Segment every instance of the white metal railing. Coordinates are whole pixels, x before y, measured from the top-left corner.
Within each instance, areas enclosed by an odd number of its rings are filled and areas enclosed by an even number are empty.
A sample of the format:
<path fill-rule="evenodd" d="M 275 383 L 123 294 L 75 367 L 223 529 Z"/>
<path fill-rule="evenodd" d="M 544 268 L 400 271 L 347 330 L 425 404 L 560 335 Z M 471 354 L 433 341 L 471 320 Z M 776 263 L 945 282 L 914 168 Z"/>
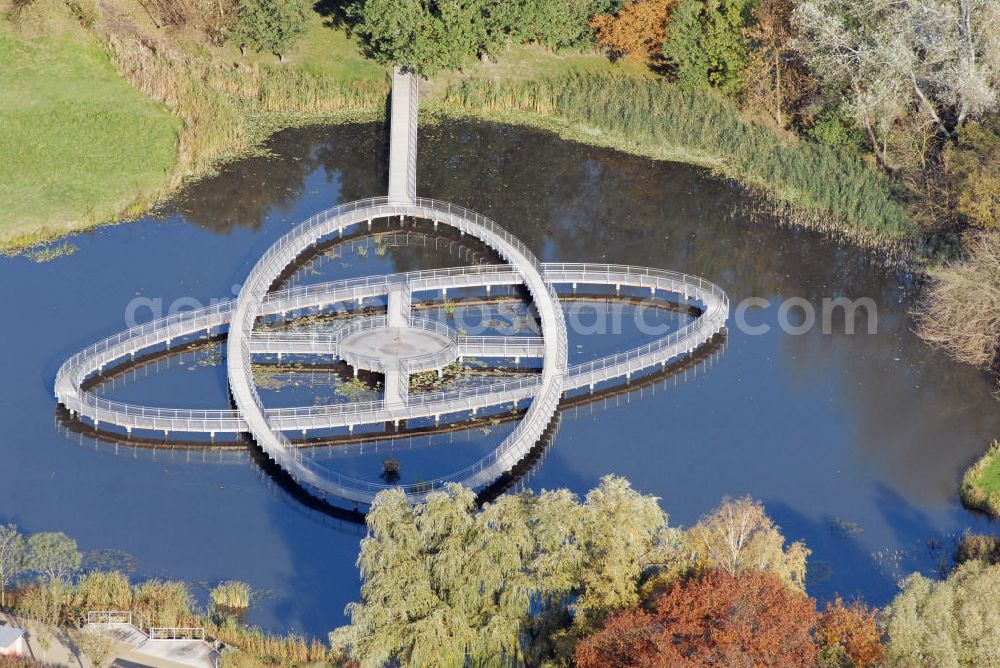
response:
<path fill-rule="evenodd" d="M 146 635 L 148 640 L 195 640 L 208 642 L 212 640 L 213 649 L 217 651 L 221 650 L 221 643 L 211 639 L 207 636 L 205 628 L 201 627 L 166 627 L 148 626 L 142 616 L 131 611 L 117 610 L 113 611 L 87 611 L 86 616 L 86 624 L 127 624 L 132 626 L 140 632 Z"/>
<path fill-rule="evenodd" d="M 243 337 L 252 330 L 262 300 L 273 277 L 305 247 L 316 239 L 365 218 L 399 215 L 411 215 L 443 221 L 475 236 L 500 251 L 514 265 L 528 264 L 538 272 L 538 262 L 524 244 L 485 217 L 458 206 L 418 198 L 413 205 L 389 204 L 385 198 L 373 198 L 336 207 L 311 218 L 277 241 L 264 255 L 251 272 L 241 291 L 228 341 L 231 384 L 237 402 L 257 439 L 272 439 L 273 444 L 261 443 L 265 451 L 282 466 L 294 460 L 305 479 L 300 481 L 324 494 L 330 492 L 367 503 L 374 497 L 372 483 L 347 477 L 303 460 L 301 452 L 289 450 L 286 437 L 271 426 L 258 394 L 248 381 L 250 374 L 250 350 Z M 490 455 L 481 460 L 475 473 L 485 471 L 487 467 L 504 466 L 514 451 L 527 451 L 547 425 L 561 392 L 566 356 L 566 331 L 561 312 L 556 313 L 552 305 L 558 303 L 554 290 L 539 279 L 525 276 L 526 285 L 537 304 L 544 303 L 543 332 L 549 336 L 547 344 L 553 348 L 543 373 L 543 387 L 558 389 L 553 401 L 551 389 L 542 389 L 541 401 L 534 401 L 517 429 Z M 247 416 L 247 398 L 252 404 L 256 415 Z M 234 364 L 242 371 L 234 377 Z M 539 291 L 547 292 L 544 301 Z M 238 335 L 233 336 L 233 325 Z"/>
<path fill-rule="evenodd" d="M 599 360 L 571 366 L 567 370 L 566 385 L 570 389 L 613 377 L 631 362 L 691 339 L 687 347 L 697 347 L 706 337 L 698 336 L 702 332 L 716 333 L 724 325 L 728 315 L 728 302 L 723 291 L 716 286 L 697 277 L 670 271 L 620 265 L 568 263 L 543 264 L 544 277 L 556 283 L 612 284 L 616 281 L 632 285 L 641 283 L 640 278 L 651 277 L 656 280 L 656 289 L 690 294 L 710 304 L 710 308 L 696 321 L 662 339 Z M 142 424 L 144 420 L 161 423 L 172 430 L 209 431 L 238 431 L 246 429 L 238 411 L 151 408 L 114 402 L 83 392 L 75 409 L 93 418 L 123 426 Z M 381 400 L 285 409 L 268 409 L 269 417 L 275 418 L 283 429 L 300 428 L 297 417 L 307 426 L 330 426 L 321 419 L 352 414 L 354 423 L 361 424 L 367 419 L 375 419 L 384 406 Z M 410 398 L 410 407 L 415 414 L 423 406 L 439 404 L 435 409 L 445 413 L 440 404 L 449 403 L 470 408 L 481 404 L 477 399 L 485 396 L 498 397 L 506 393 L 530 393 L 538 383 L 538 378 L 528 378 L 462 390 L 420 394 Z M 506 277 L 502 280 L 514 280 L 515 272 L 502 264 L 415 272 L 403 275 L 408 281 L 420 283 L 426 289 L 433 289 L 449 278 L 465 279 L 474 276 Z M 159 321 L 151 328 L 149 323 L 131 330 L 153 335 L 156 340 L 164 338 L 157 332 L 164 327 L 185 321 L 183 314 Z M 87 350 L 107 350 L 111 344 L 130 339 L 122 333 L 91 346 Z M 292 337 L 292 333 L 254 332 L 252 342 L 259 337 Z M 219 314 L 230 311 L 228 302 L 205 309 Z M 368 285 L 392 283 L 386 276 L 364 280 Z M 336 333 L 323 335 L 312 333 L 295 336 L 338 339 Z M 496 337 L 520 343 L 520 339 L 538 340 L 537 337 Z M 307 288 L 335 294 L 335 290 L 320 285 Z M 330 283 L 337 286 L 359 282 L 355 279 Z M 144 340 L 140 338 L 130 344 L 140 348 Z M 275 294 L 302 293 L 302 289 L 296 289 Z M 282 305 L 281 299 L 270 299 L 271 305 Z M 88 367 L 84 373 L 70 374 L 81 378 L 91 371 Z M 72 410 L 74 406 L 67 396 L 65 403 Z M 81 360 L 79 353 L 71 360 Z"/>
<path fill-rule="evenodd" d="M 141 622 L 137 625 L 133 623 L 133 613 L 130 611 L 123 611 L 118 610 L 114 611 L 87 611 L 86 616 L 87 624 L 109 624 L 114 623 L 131 624 L 137 626 L 141 626 Z"/>
<path fill-rule="evenodd" d="M 150 627 L 147 632 L 150 640 L 206 640 L 206 636 L 205 629 L 200 627 Z"/>
<path fill-rule="evenodd" d="M 505 357 L 503 358 L 542 356 L 544 352 L 544 341 L 543 337 L 523 336 L 459 336 L 459 349 L 462 356 Z"/>

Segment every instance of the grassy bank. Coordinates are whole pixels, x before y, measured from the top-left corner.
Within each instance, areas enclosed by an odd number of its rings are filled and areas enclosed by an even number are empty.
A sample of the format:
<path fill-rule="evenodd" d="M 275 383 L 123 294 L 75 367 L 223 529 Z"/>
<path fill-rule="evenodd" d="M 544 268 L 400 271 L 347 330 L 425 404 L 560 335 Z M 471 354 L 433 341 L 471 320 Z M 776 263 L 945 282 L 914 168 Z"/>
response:
<path fill-rule="evenodd" d="M 983 511 L 993 516 L 1000 516 L 1000 441 L 994 441 L 985 454 L 970 467 L 964 475 L 960 489 L 960 498 L 966 507 Z"/>
<path fill-rule="evenodd" d="M 241 55 L 235 47 L 213 47 L 198 34 L 157 31 L 140 5 L 132 0 L 102 2 L 92 15 L 81 17 L 60 0 L 37 0 L 0 18 L 0 87 L 15 94 L 0 97 L 0 199 L 9 204 L 0 213 L 0 251 L 17 251 L 71 232 L 141 214 L 187 179 L 209 175 L 221 162 L 253 152 L 273 131 L 294 125 L 377 117 L 384 112 L 388 81 L 385 68 L 365 60 L 341 31 L 329 29 L 317 13 L 305 38 L 285 64 L 262 54 Z"/>
<path fill-rule="evenodd" d="M 887 182 L 857 158 L 814 143 L 803 142 L 746 121 L 730 101 L 710 91 L 684 89 L 659 80 L 604 74 L 578 74 L 526 81 L 463 80 L 451 85 L 445 93 L 443 110 L 460 109 L 476 115 L 552 129 L 569 138 L 610 147 L 653 158 L 707 165 L 723 176 L 763 189 L 776 199 L 794 206 L 796 222 L 838 232 L 869 245 L 889 246 L 911 238 L 916 228 L 900 205 L 892 199 Z"/>
<path fill-rule="evenodd" d="M 168 186 L 177 156 L 177 140 L 183 125 L 163 104 L 157 104 L 121 79 L 101 45 L 78 30 L 53 27 L 48 35 L 27 38 L 17 33 L 10 24 L 0 20 L 0 149 L 0 243 L 24 245 L 138 209 Z"/>
<path fill-rule="evenodd" d="M 329 28 L 317 13 L 300 45 L 280 65 L 270 54 L 241 54 L 235 47 L 208 45 L 201 34 L 157 31 L 135 0 L 100 3 L 103 10 L 85 27 L 57 0 L 36 0 L 26 23 L 61 26 L 62 41 L 53 40 L 50 27 L 24 35 L 5 26 L 6 46 L 0 58 L 23 63 L 0 74 L 21 88 L 51 89 L 64 94 L 45 97 L 46 106 L 24 109 L 22 114 L 53 119 L 20 136 L 10 150 L 20 160 L 3 162 L 14 174 L 3 180 L 14 209 L 0 215 L 0 249 L 15 250 L 64 233 L 140 213 L 188 179 L 210 174 L 220 162 L 250 153 L 276 130 L 294 125 L 375 118 L 382 115 L 388 87 L 386 69 L 364 58 L 342 29 Z M 794 222 L 841 233 L 867 245 L 892 246 L 908 238 L 914 228 L 880 176 L 861 161 L 745 121 L 731 102 L 710 92 L 684 90 L 663 82 L 635 63 L 613 63 L 597 53 L 556 54 L 534 46 L 512 46 L 498 63 L 479 63 L 464 72 L 443 75 L 424 85 L 425 110 L 542 127 L 568 138 L 654 158 L 698 164 L 767 193 Z M 72 114 L 74 89 L 86 89 L 104 105 L 79 105 L 89 110 L 88 123 Z M 66 144 L 76 151 L 58 151 L 59 161 L 37 157 L 38 149 Z M 46 57 L 24 58 L 27 49 Z"/>

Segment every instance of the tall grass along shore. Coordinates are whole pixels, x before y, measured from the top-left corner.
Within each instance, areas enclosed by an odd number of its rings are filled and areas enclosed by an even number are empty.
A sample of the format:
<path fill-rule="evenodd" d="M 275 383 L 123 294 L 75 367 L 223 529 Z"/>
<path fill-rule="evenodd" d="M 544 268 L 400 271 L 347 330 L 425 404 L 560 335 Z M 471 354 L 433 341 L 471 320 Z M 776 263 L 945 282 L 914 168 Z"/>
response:
<path fill-rule="evenodd" d="M 71 232 L 140 215 L 186 180 L 209 174 L 220 162 L 250 153 L 277 129 L 309 123 L 377 118 L 384 112 L 389 86 L 384 68 L 356 65 L 355 76 L 341 68 L 317 67 L 310 52 L 335 43 L 340 50 L 353 48 L 342 40 L 333 40 L 317 14 L 310 32 L 329 37 L 323 44 L 307 41 L 297 62 L 280 64 L 255 58 L 240 58 L 223 49 L 213 49 L 181 35 L 165 35 L 142 23 L 143 10 L 129 0 L 98 5 L 94 13 L 82 17 L 60 0 L 38 0 L 17 5 L 0 14 L 0 87 L 13 94 L 0 97 L 0 198 L 9 205 L 0 210 L 0 251 L 15 252 Z"/>
<path fill-rule="evenodd" d="M 916 228 L 899 203 L 892 198 L 887 181 L 859 159 L 825 146 L 784 136 L 744 119 L 731 101 L 711 91 L 683 88 L 660 80 L 599 74 L 577 74 L 530 81 L 463 80 L 450 86 L 445 94 L 445 106 L 506 121 L 552 128 L 573 139 L 619 149 L 657 159 L 675 160 L 708 166 L 721 175 L 761 189 L 798 210 L 795 222 L 844 234 L 867 245 L 882 246 L 910 240 Z"/>

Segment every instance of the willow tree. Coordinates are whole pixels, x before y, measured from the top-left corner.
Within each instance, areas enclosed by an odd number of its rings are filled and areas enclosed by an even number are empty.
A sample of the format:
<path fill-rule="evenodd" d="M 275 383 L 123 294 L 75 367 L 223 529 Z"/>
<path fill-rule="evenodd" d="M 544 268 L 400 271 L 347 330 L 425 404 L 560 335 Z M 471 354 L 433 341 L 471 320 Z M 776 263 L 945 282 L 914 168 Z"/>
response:
<path fill-rule="evenodd" d="M 885 610 L 885 626 L 888 639 L 888 657 L 884 665 L 894 668 L 921 665 L 948 666 L 998 666 L 1000 660 L 1000 566 L 972 560 L 960 566 L 944 581 L 935 581 L 918 574 L 911 575 L 901 585 L 902 590 Z"/>
<path fill-rule="evenodd" d="M 376 498 L 367 519 L 369 534 L 362 542 L 358 563 L 362 576 L 361 601 L 347 606 L 353 622 L 346 633 L 337 634 L 363 666 L 381 666 L 392 661 L 415 666 L 510 665 L 552 650 L 540 648 L 554 631 L 587 624 L 609 612 L 636 604 L 638 579 L 666 518 L 654 498 L 635 493 L 624 479 L 608 477 L 582 502 L 566 490 L 503 497 L 477 510 L 474 493 L 455 484 L 428 496 L 426 503 L 410 508 L 400 490 L 385 491 Z"/>

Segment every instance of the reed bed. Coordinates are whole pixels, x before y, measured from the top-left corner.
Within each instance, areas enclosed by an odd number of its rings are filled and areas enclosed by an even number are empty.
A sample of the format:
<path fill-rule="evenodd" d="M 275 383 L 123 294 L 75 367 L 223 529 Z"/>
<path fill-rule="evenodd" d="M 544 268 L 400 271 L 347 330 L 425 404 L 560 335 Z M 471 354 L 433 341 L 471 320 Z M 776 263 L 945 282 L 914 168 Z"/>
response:
<path fill-rule="evenodd" d="M 305 637 L 294 634 L 284 635 L 276 635 L 265 633 L 258 628 L 242 626 L 231 622 L 207 628 L 209 634 L 229 646 L 240 650 L 224 660 L 224 664 L 233 665 L 255 665 L 254 661 L 247 661 L 247 657 L 255 659 L 263 665 L 287 665 L 323 662 L 329 664 L 333 658 L 329 646 L 315 639 L 309 641 Z"/>
<path fill-rule="evenodd" d="M 383 112 L 389 88 L 388 81 L 337 80 L 331 77 L 266 65 L 226 65 L 175 51 L 165 47 L 154 49 L 138 39 L 110 35 L 106 41 L 115 67 L 133 85 L 172 110 L 184 123 L 178 142 L 178 161 L 174 173 L 174 185 L 183 178 L 207 172 L 222 159 L 244 153 L 267 134 L 258 127 L 261 115 L 278 114 L 319 119 L 342 113 L 373 115 Z"/>
<path fill-rule="evenodd" d="M 230 610 L 241 610 L 246 609 L 250 606 L 251 593 L 251 589 L 249 585 L 243 582 L 232 580 L 234 581 L 224 581 L 211 590 L 210 595 L 210 599 L 215 606 Z"/>
<path fill-rule="evenodd" d="M 582 136 L 593 135 L 616 147 L 652 157 L 669 157 L 711 166 L 723 175 L 762 188 L 794 206 L 824 213 L 826 226 L 845 227 L 864 236 L 887 241 L 910 239 L 916 228 L 899 203 L 893 200 L 887 180 L 858 158 L 818 144 L 797 140 L 745 120 L 732 102 L 711 91 L 688 89 L 660 81 L 601 74 L 577 74 L 547 79 L 522 81 L 466 80 L 451 85 L 445 93 L 445 104 L 478 114 L 497 115 L 516 113 L 558 118 L 578 127 Z"/>
<path fill-rule="evenodd" d="M 248 627 L 229 616 L 217 619 L 197 611 L 188 585 L 182 582 L 153 579 L 134 585 L 120 572 L 95 571 L 81 576 L 75 583 L 57 582 L 43 586 L 36 584 L 19 588 L 9 593 L 10 607 L 28 617 L 47 623 L 76 627 L 90 610 L 106 610 L 129 611 L 138 614 L 147 625 L 165 627 L 204 627 L 209 636 L 221 641 L 233 651 L 224 654 L 224 664 L 240 666 L 301 665 L 319 663 L 326 665 L 340 663 L 339 655 L 323 642 L 296 634 L 282 635 L 268 634 L 255 627 Z M 238 581 L 225 581 L 211 591 L 210 597 L 214 604 L 237 608 L 249 606 L 251 596 L 250 586 Z"/>

